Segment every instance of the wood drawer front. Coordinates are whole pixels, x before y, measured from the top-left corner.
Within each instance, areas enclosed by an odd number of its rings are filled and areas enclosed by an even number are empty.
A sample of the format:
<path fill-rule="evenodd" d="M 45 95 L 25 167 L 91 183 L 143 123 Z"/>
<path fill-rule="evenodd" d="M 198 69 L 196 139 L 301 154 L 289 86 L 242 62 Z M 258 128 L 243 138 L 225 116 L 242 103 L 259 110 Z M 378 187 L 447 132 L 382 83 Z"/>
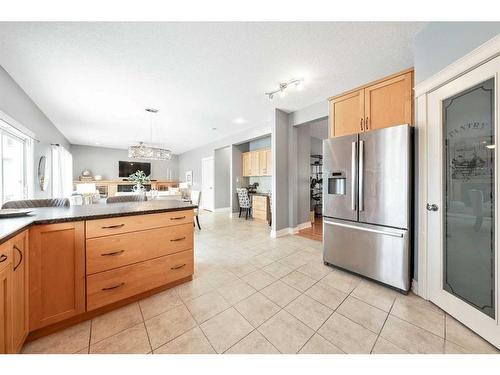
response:
<path fill-rule="evenodd" d="M 128 216 L 124 216 L 105 219 L 90 220 L 86 221 L 86 238 L 92 238 L 112 235 L 137 231 L 163 227 L 191 223 L 193 219 L 193 209 L 187 210 L 152 214 Z"/>
<path fill-rule="evenodd" d="M 88 239 L 86 242 L 86 271 L 87 275 L 105 271 L 162 256 L 193 248 L 193 227 L 192 223 L 122 234 L 111 236 Z"/>
<path fill-rule="evenodd" d="M 154 259 L 109 271 L 87 276 L 87 311 L 89 311 L 150 290 L 191 275 L 193 274 L 193 251 L 190 250 Z"/>
<path fill-rule="evenodd" d="M 255 196 L 252 198 L 252 205 L 254 210 L 267 210 L 267 197 Z"/>
<path fill-rule="evenodd" d="M 267 211 L 263 210 L 253 210 L 252 215 L 254 219 L 267 221 L 268 220 L 267 215 Z"/>

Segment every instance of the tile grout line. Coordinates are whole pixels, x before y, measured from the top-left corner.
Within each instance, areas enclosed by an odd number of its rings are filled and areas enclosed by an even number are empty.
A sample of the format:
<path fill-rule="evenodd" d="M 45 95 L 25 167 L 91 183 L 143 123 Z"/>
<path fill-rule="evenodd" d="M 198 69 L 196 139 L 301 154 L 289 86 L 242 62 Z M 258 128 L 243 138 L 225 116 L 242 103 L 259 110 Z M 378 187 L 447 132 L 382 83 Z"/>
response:
<path fill-rule="evenodd" d="M 168 341 L 164 344 L 162 346 L 176 339 L 187 332 L 197 327 L 202 333 L 214 352 L 215 354 L 219 354 L 215 349 L 203 330 L 196 320 L 192 315 L 190 311 L 187 306 L 182 299 L 183 298 L 180 298 L 182 303 L 186 309 L 192 317 L 196 324 L 196 327 L 194 327 L 178 336 L 169 341 Z"/>
<path fill-rule="evenodd" d="M 372 354 L 374 348 L 378 341 L 380 337 L 380 335 L 388 319 L 391 314 L 390 313 L 397 299 L 397 295 L 396 297 L 392 303 L 390 308 L 385 318 L 384 322 L 381 327 L 377 335 L 377 337 L 372 346 L 371 351 L 370 349 L 370 354 Z M 399 348 L 400 347 L 393 343 L 395 346 Z M 400 348 L 400 349 L 405 350 L 401 348 Z"/>
<path fill-rule="evenodd" d="M 151 353 L 154 354 L 153 348 L 151 342 L 151 338 L 150 340 L 148 329 L 147 331 L 146 321 L 143 314 L 142 309 L 140 305 L 139 301 L 137 302 L 138 304 L 139 310 L 141 314 L 142 320 L 143 325 L 146 332 L 146 333 L 148 340 L 149 345 L 151 350 Z"/>

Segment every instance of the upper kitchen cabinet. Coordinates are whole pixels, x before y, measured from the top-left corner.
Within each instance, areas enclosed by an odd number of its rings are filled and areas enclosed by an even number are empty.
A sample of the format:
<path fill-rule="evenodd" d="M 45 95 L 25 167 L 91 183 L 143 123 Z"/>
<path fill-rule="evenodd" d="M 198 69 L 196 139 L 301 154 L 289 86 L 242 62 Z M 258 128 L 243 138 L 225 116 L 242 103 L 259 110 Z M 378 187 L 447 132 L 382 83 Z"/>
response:
<path fill-rule="evenodd" d="M 329 137 L 340 136 L 351 134 L 363 131 L 364 111 L 364 93 L 363 89 L 358 91 L 352 92 L 341 96 L 330 99 L 330 116 Z"/>
<path fill-rule="evenodd" d="M 347 93 L 330 98 L 330 110 L 329 137 L 335 137 L 378 129 L 406 123 L 413 124 L 413 97 L 412 93 L 413 81 L 413 68 L 404 71 L 365 85 Z"/>
<path fill-rule="evenodd" d="M 270 149 L 261 149 L 259 150 L 242 153 L 242 175 L 245 177 L 271 176 L 272 166 L 272 158 Z"/>

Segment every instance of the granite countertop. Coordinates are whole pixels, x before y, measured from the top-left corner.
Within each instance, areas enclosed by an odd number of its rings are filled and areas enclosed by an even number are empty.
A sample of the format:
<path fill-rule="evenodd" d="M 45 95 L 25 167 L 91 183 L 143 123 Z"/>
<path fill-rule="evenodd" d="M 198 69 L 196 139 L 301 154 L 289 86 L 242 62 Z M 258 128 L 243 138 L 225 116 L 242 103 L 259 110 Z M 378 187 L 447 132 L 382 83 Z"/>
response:
<path fill-rule="evenodd" d="M 142 202 L 132 202 L 108 204 L 99 204 L 78 206 L 62 207 L 35 208 L 28 216 L 13 218 L 0 218 L 0 244 L 17 234 L 31 225 L 42 224 L 49 224 L 74 221 L 99 219 L 106 218 L 124 216 L 139 215 L 183 210 L 196 208 L 197 206 L 190 203 L 176 200 L 153 200 Z"/>

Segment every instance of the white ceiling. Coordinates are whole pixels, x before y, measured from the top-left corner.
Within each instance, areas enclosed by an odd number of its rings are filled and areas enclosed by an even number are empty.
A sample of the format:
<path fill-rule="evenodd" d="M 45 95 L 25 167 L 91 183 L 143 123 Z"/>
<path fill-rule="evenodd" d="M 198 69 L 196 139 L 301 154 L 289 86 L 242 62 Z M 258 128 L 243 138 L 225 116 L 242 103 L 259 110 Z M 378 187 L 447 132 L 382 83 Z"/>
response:
<path fill-rule="evenodd" d="M 149 120 L 143 108 L 152 107 L 160 110 L 154 120 L 154 142 L 164 143 L 177 154 L 250 127 L 271 126 L 274 107 L 294 111 L 352 87 L 413 65 L 413 37 L 423 27 L 422 23 L 183 23 L 0 23 L 0 64 L 12 76 L 71 143 L 123 148 L 139 140 L 149 141 Z M 269 101 L 263 93 L 277 88 L 278 82 L 304 77 L 306 87 L 300 92 L 291 90 L 286 97 Z M 245 119 L 242 123 L 233 123 L 236 118 Z"/>

